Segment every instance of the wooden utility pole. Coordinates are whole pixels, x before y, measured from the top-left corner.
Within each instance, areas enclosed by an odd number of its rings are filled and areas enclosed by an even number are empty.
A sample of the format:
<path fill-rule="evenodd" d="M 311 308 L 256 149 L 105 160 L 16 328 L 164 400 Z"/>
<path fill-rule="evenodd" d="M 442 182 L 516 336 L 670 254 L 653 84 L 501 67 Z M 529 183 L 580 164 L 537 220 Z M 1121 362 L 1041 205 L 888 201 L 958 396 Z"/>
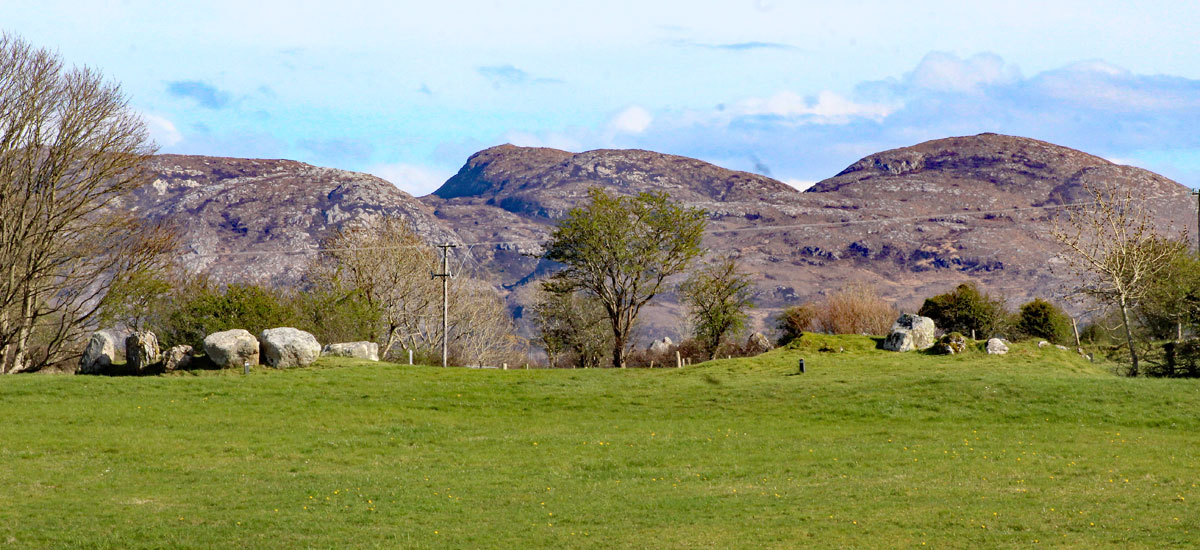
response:
<path fill-rule="evenodd" d="M 446 243 L 437 246 L 442 249 L 442 273 L 432 273 L 431 278 L 442 277 L 442 316 L 441 363 L 442 367 L 447 367 L 448 345 L 448 282 L 451 277 L 448 264 L 448 249 L 457 247 L 453 244 Z"/>
<path fill-rule="evenodd" d="M 1197 197 L 1197 252 L 1200 256 L 1200 189 L 1196 189 L 1191 192 L 1191 195 Z"/>

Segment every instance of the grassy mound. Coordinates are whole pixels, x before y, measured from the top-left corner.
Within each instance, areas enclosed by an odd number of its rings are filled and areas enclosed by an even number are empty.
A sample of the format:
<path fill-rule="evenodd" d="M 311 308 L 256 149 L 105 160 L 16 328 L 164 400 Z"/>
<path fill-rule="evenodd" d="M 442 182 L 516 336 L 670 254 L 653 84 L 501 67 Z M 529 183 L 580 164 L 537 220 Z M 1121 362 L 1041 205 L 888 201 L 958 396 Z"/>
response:
<path fill-rule="evenodd" d="M 952 356 L 884 352 L 873 338 L 806 335 L 798 344 L 754 358 L 712 361 L 684 369 L 553 371 L 444 369 L 324 359 L 315 368 L 274 371 L 260 368 L 249 376 L 223 371 L 143 378 L 28 376 L 0 380 L 0 546 L 116 548 L 203 547 L 707 548 L 882 547 L 1181 547 L 1199 541 L 1200 387 L 1195 381 L 1118 378 L 1071 352 L 1020 344 L 1002 358 L 975 350 Z M 796 374 L 799 358 L 805 358 L 808 373 Z"/>

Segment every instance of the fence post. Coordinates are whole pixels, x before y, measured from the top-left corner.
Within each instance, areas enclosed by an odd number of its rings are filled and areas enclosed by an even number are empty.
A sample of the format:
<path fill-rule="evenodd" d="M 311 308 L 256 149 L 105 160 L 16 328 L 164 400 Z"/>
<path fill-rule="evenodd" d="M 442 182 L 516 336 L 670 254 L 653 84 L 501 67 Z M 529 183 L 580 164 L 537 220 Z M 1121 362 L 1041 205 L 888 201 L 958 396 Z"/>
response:
<path fill-rule="evenodd" d="M 413 359 L 413 351 L 410 347 L 410 349 L 408 349 L 408 363 L 410 366 L 414 364 Z"/>

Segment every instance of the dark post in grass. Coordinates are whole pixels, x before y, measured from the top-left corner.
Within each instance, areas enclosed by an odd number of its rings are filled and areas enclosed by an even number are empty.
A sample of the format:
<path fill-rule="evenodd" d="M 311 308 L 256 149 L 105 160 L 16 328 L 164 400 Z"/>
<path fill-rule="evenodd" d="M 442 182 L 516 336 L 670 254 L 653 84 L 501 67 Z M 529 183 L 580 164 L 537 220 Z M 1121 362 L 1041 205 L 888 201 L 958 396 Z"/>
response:
<path fill-rule="evenodd" d="M 798 362 L 798 373 L 802 374 L 806 372 L 805 361 L 803 358 L 800 358 Z"/>

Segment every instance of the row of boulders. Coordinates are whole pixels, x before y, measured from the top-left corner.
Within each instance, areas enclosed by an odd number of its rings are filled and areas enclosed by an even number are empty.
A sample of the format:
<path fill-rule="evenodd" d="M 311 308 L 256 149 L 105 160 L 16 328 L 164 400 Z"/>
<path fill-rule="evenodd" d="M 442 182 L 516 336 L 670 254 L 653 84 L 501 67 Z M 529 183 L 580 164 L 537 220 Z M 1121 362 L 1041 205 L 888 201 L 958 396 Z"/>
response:
<path fill-rule="evenodd" d="M 961 333 L 953 332 L 943 335 L 940 339 L 936 338 L 936 326 L 932 318 L 905 313 L 896 320 L 882 345 L 885 350 L 901 352 L 933 348 L 936 353 L 951 354 L 962 353 L 967 350 L 967 340 Z M 1008 353 L 1008 345 L 1000 338 L 990 338 L 984 347 L 988 354 L 1001 355 Z"/>
<path fill-rule="evenodd" d="M 93 334 L 81 358 L 79 374 L 124 374 L 141 375 L 195 368 L 241 368 L 245 366 L 263 364 L 277 368 L 303 367 L 312 364 L 321 355 L 348 357 L 378 361 L 378 345 L 372 342 L 359 342 L 332 344 L 322 347 L 311 333 L 288 327 L 264 330 L 257 338 L 245 329 L 236 329 L 209 334 L 203 341 L 203 356 L 197 356 L 193 347 L 185 345 L 175 346 L 163 353 L 154 332 L 140 331 L 131 333 L 123 339 L 124 365 L 120 367 L 116 331 L 100 331 Z"/>

